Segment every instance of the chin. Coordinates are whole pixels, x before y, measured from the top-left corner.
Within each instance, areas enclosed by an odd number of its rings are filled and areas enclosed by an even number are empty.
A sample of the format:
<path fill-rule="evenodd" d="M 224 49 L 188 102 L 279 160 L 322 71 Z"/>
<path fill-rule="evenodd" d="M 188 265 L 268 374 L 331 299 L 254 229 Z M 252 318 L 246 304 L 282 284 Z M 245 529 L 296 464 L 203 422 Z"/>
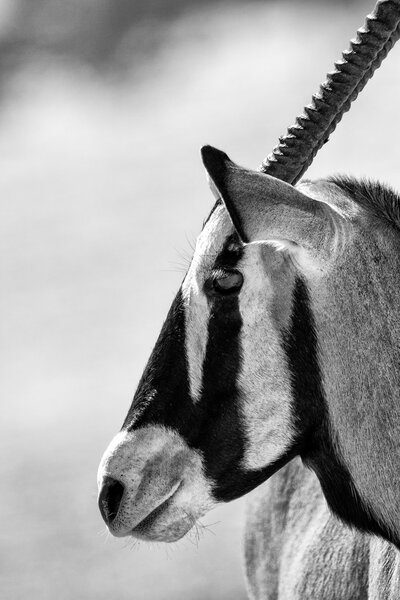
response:
<path fill-rule="evenodd" d="M 162 542 L 170 543 L 175 542 L 182 538 L 191 530 L 195 523 L 192 519 L 185 518 L 178 520 L 172 521 L 160 518 L 148 523 L 147 519 L 134 528 L 131 532 L 131 536 L 137 539 L 145 541 Z"/>
<path fill-rule="evenodd" d="M 201 507 L 197 506 L 195 511 L 193 506 L 178 503 L 174 495 L 164 502 L 133 526 L 129 509 L 117 519 L 109 528 L 110 533 L 117 537 L 124 537 L 129 536 L 143 541 L 164 542 L 170 543 L 177 541 L 185 536 L 196 524 L 196 522 L 214 507 L 209 504 Z"/>
<path fill-rule="evenodd" d="M 114 531 L 110 527 L 110 532 L 117 537 L 122 537 L 129 536 L 143 541 L 164 542 L 170 543 L 177 541 L 182 538 L 195 526 L 198 517 L 192 516 L 188 511 L 170 504 L 170 505 L 158 507 L 138 524 L 128 531 Z"/>

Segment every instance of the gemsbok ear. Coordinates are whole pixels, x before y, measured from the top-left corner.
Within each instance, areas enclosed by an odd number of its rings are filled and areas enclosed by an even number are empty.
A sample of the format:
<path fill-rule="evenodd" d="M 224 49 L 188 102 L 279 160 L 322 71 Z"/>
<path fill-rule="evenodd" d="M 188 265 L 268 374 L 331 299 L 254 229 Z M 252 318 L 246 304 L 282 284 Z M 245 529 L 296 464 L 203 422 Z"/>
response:
<path fill-rule="evenodd" d="M 330 214 L 334 212 L 327 204 L 315 200 L 305 195 L 289 184 L 271 176 L 241 167 L 232 162 L 224 152 L 210 146 L 204 146 L 201 150 L 204 165 L 211 180 L 210 184 L 214 192 L 221 197 L 225 204 L 234 225 L 243 242 L 248 243 L 256 241 L 275 241 L 287 246 L 297 245 L 316 254 L 324 254 L 333 232 Z"/>

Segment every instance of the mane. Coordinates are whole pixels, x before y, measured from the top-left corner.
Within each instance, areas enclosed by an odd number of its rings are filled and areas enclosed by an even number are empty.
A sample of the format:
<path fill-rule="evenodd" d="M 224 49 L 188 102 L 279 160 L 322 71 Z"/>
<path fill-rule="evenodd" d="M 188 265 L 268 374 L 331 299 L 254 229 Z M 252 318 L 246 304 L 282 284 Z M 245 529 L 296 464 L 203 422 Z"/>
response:
<path fill-rule="evenodd" d="M 400 229 L 400 195 L 389 186 L 373 180 L 365 179 L 358 179 L 350 176 L 342 175 L 336 175 L 328 178 L 328 181 L 335 184 L 358 204 L 371 212 L 378 218 L 387 222 L 396 229 Z"/>

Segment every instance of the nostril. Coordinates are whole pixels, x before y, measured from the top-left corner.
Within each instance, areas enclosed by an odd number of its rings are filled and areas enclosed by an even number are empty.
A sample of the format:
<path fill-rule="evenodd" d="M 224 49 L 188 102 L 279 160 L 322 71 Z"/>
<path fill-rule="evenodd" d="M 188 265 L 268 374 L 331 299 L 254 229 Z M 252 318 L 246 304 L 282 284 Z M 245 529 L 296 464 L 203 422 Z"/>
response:
<path fill-rule="evenodd" d="M 117 515 L 118 511 L 124 491 L 124 487 L 122 483 L 108 476 L 104 478 L 102 487 L 99 494 L 98 503 L 101 514 L 107 525 L 111 524 Z"/>

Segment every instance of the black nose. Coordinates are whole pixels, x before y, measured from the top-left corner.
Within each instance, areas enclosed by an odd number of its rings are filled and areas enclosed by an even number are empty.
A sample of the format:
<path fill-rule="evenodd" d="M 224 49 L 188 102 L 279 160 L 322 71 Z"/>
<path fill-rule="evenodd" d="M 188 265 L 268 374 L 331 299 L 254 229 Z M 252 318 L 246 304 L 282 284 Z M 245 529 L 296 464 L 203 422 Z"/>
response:
<path fill-rule="evenodd" d="M 101 514 L 106 524 L 110 525 L 116 517 L 124 491 L 124 487 L 122 483 L 108 476 L 103 479 L 103 484 L 99 494 L 98 503 Z"/>

